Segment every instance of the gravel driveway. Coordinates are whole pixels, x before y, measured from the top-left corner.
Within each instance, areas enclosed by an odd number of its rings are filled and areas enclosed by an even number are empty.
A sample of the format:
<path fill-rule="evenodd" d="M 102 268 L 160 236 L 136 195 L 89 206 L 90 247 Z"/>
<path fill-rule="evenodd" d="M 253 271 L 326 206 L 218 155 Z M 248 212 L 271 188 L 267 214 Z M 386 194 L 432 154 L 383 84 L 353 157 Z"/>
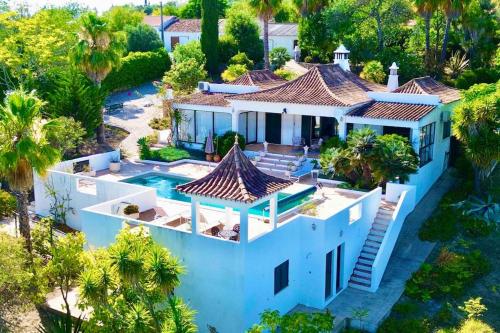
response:
<path fill-rule="evenodd" d="M 128 157 L 138 157 L 138 151 L 137 140 L 142 137 L 146 136 L 153 133 L 153 130 L 147 125 L 152 118 L 161 117 L 162 113 L 161 101 L 156 94 L 156 89 L 151 82 L 126 91 L 112 94 L 107 99 L 106 104 L 110 104 L 123 103 L 123 110 L 104 116 L 104 123 L 126 129 L 131 134 L 120 144 L 120 148 L 125 151 Z"/>

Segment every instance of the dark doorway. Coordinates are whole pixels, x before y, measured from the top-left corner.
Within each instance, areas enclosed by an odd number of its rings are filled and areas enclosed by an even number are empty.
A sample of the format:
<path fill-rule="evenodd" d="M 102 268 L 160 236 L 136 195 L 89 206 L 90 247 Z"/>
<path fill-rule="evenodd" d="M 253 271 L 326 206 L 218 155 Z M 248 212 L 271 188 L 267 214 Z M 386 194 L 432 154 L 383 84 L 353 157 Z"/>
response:
<path fill-rule="evenodd" d="M 333 255 L 333 251 L 331 251 L 326 254 L 326 261 L 325 282 L 325 299 L 328 299 L 332 294 L 332 267 Z"/>
<path fill-rule="evenodd" d="M 281 114 L 275 113 L 266 113 L 265 136 L 265 140 L 269 143 L 281 144 Z"/>
<path fill-rule="evenodd" d="M 172 36 L 171 39 L 171 50 L 174 50 L 175 46 L 179 43 L 179 37 L 177 36 Z"/>
<path fill-rule="evenodd" d="M 383 134 L 396 134 L 405 137 L 411 142 L 411 134 L 410 128 L 398 127 L 387 126 L 383 126 Z"/>
<path fill-rule="evenodd" d="M 343 280 L 342 282 L 342 277 L 343 269 L 342 271 L 343 261 L 343 244 L 342 244 L 337 247 L 336 264 L 336 293 L 338 293 L 342 290 Z"/>
<path fill-rule="evenodd" d="M 304 138 L 306 145 L 310 146 L 312 142 L 317 142 L 321 137 L 325 140 L 333 136 L 338 136 L 338 123 L 336 119 L 332 117 L 306 116 L 302 116 L 301 131 L 302 138 Z"/>

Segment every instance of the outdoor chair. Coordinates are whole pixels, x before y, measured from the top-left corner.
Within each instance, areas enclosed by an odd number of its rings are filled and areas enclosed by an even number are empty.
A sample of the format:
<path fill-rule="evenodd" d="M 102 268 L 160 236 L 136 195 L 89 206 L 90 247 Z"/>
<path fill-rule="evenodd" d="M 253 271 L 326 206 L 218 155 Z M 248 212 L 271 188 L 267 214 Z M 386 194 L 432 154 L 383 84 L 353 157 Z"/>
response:
<path fill-rule="evenodd" d="M 220 230 L 218 226 L 215 226 L 210 229 L 211 235 L 215 237 L 220 237 L 218 236 L 220 231 Z"/>
<path fill-rule="evenodd" d="M 319 150 L 323 142 L 323 138 L 318 139 L 320 140 L 311 143 L 311 149 L 314 150 Z"/>

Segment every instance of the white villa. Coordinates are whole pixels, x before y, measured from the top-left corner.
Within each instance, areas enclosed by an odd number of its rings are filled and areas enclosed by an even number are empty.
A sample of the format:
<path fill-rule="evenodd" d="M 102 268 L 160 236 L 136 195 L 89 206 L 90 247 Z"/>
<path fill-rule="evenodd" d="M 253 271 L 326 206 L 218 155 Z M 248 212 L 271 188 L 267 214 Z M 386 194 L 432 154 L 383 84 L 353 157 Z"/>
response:
<path fill-rule="evenodd" d="M 316 147 L 328 137 L 337 136 L 345 140 L 350 130 L 368 126 L 380 134 L 399 134 L 408 138 L 420 158 L 420 168 L 417 174 L 412 175 L 408 184 L 417 185 L 417 200 L 421 199 L 431 186 L 448 166 L 450 147 L 450 112 L 460 97 L 458 90 L 446 86 L 429 77 L 416 78 L 398 87 L 397 65 L 393 64 L 390 69 L 388 86 L 368 82 L 350 72 L 349 51 L 341 45 L 335 52 L 334 64 L 312 66 L 309 72 L 287 83 L 269 71 L 262 70 L 250 72 L 228 84 L 200 83 L 201 91 L 174 101 L 173 107 L 181 111 L 183 120 L 179 126 L 179 140 L 192 147 L 201 147 L 209 132 L 222 134 L 228 130 L 237 131 L 245 137 L 247 144 L 264 143 L 283 145 Z M 265 162 L 258 165 L 265 168 Z M 272 171 L 274 165 L 267 165 Z"/>
<path fill-rule="evenodd" d="M 164 16 L 163 23 L 165 48 L 171 52 L 177 44 L 181 45 L 193 40 L 199 40 L 201 37 L 201 19 L 181 19 L 174 16 Z M 285 47 L 292 57 L 295 46 L 298 44 L 298 25 L 295 23 L 269 23 L 269 48 L 271 50 L 277 47 Z M 144 16 L 144 22 L 157 30 L 160 36 L 162 27 L 160 16 Z M 224 35 L 224 19 L 219 19 L 219 35 Z M 260 32 L 262 39 L 262 26 Z"/>
<path fill-rule="evenodd" d="M 458 92 L 427 77 L 413 80 L 398 88 L 396 65 L 392 67 L 389 87 L 364 81 L 349 71 L 348 51 L 341 48 L 336 53 L 335 64 L 315 66 L 298 79 L 287 82 L 266 71 L 253 71 L 228 85 L 201 83 L 202 90 L 173 102 L 187 120 L 180 123 L 179 139 L 194 147 L 201 146 L 209 132 L 221 134 L 231 129 L 244 135 L 257 151 L 242 151 L 236 143 L 219 164 L 190 160 L 165 163 L 150 161 L 123 161 L 119 172 L 110 172 L 111 164 L 119 155 L 118 151 L 63 162 L 53 168 L 45 178 L 35 177 L 35 210 L 38 215 L 48 216 L 54 203 L 46 188 L 47 183 L 61 196 L 69 197 L 67 224 L 73 228 L 84 232 L 90 248 L 109 246 L 122 228 L 143 226 L 157 242 L 169 249 L 187 269 L 176 292 L 196 311 L 196 322 L 201 333 L 212 326 L 222 333 L 241 333 L 259 321 L 259 314 L 268 309 L 276 309 L 284 314 L 300 304 L 321 310 L 348 287 L 360 289 L 368 293 L 377 291 L 406 217 L 446 167 L 449 149 L 449 114 L 452 103 L 458 99 Z M 421 167 L 407 184 L 388 183 L 384 195 L 381 188 L 366 192 L 338 189 L 334 181 L 305 177 L 284 177 L 283 163 L 299 166 L 297 172 L 310 171 L 311 159 L 271 151 L 303 150 L 303 145 L 314 148 L 320 140 L 335 135 L 345 138 L 349 130 L 368 125 L 380 133 L 398 133 L 409 137 L 421 160 Z M 127 215 L 124 208 L 137 204 L 140 213 Z M 260 158 L 259 163 L 248 158 L 257 154 Z"/>

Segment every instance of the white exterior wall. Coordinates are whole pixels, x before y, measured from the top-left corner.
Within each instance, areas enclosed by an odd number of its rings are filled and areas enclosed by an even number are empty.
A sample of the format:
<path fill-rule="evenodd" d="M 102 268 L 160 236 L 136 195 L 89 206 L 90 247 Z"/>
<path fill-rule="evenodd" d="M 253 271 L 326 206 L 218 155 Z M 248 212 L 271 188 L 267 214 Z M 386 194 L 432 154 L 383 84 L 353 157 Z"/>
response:
<path fill-rule="evenodd" d="M 165 48 L 169 51 L 174 51 L 172 50 L 171 41 L 171 37 L 179 37 L 179 44 L 182 45 L 188 43 L 189 41 L 196 40 L 200 40 L 201 36 L 201 32 L 174 32 L 164 31 L 164 38 Z M 161 37 L 161 31 L 160 33 L 160 39 Z"/>
<path fill-rule="evenodd" d="M 293 58 L 294 46 L 294 41 L 298 39 L 298 37 L 296 36 L 269 36 L 269 49 L 271 50 L 278 47 L 282 47 L 286 48 L 290 56 Z M 261 38 L 263 38 L 262 35 Z"/>

